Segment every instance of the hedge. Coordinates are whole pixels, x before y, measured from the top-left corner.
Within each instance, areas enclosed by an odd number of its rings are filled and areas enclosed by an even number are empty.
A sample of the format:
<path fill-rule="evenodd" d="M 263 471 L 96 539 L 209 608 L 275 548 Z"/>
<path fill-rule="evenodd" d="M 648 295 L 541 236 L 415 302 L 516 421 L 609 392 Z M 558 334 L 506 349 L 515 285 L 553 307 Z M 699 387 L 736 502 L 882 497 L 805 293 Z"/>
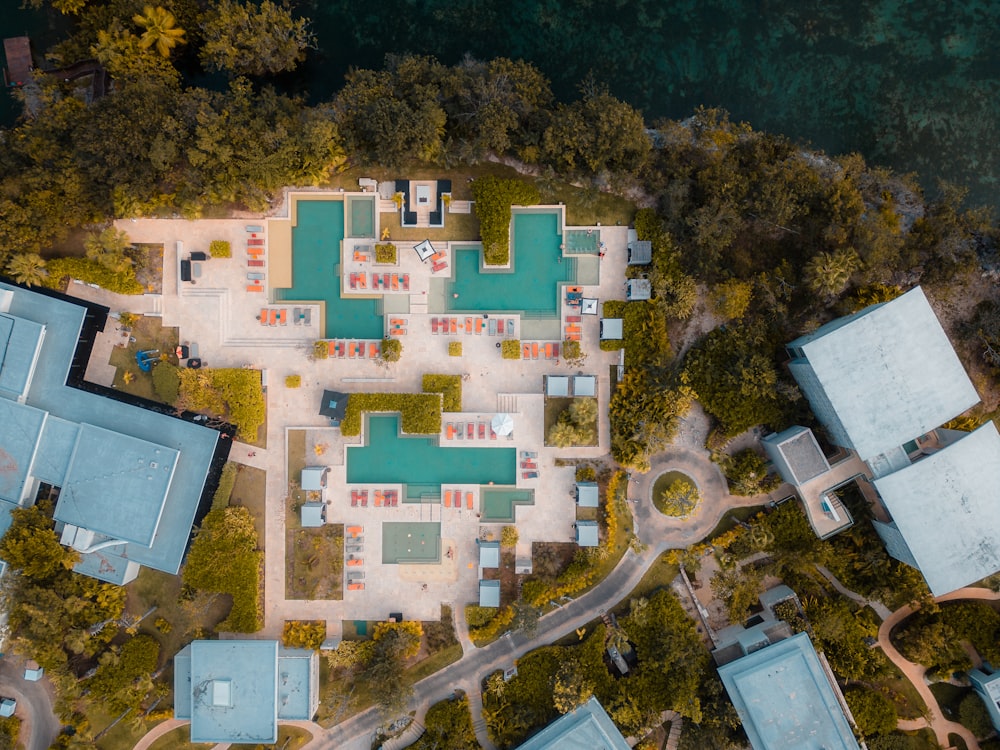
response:
<path fill-rule="evenodd" d="M 443 398 L 443 411 L 450 412 L 462 412 L 462 379 L 461 375 L 423 374 L 422 389 L 424 393 L 441 393 Z"/>
<path fill-rule="evenodd" d="M 179 368 L 170 362 L 160 361 L 153 366 L 152 377 L 154 389 L 157 396 L 164 402 L 171 405 L 175 404 L 180 394 L 180 383 Z"/>
<path fill-rule="evenodd" d="M 227 462 L 223 468 L 216 491 L 213 497 L 212 509 L 220 509 L 228 506 L 232 492 L 235 486 L 238 470 L 238 465 L 233 462 Z"/>
<path fill-rule="evenodd" d="M 501 342 L 501 354 L 503 359 L 521 359 L 521 344 L 520 340 L 507 339 Z"/>
<path fill-rule="evenodd" d="M 185 368 L 178 371 L 181 383 L 181 403 L 187 409 L 211 411 L 221 415 L 224 409 L 228 411 L 228 417 L 237 428 L 239 439 L 250 442 L 256 441 L 259 427 L 265 423 L 266 410 L 261 381 L 260 371 L 238 368 L 204 369 L 194 370 Z"/>
<path fill-rule="evenodd" d="M 375 245 L 375 262 L 381 264 L 396 264 L 398 256 L 396 246 L 391 243 L 380 243 Z"/>
<path fill-rule="evenodd" d="M 357 436 L 361 434 L 362 412 L 398 412 L 401 416 L 401 429 L 406 434 L 439 434 L 441 429 L 442 397 L 438 394 L 380 393 L 352 393 L 349 398 L 344 417 L 341 423 L 341 433 L 345 436 Z"/>
<path fill-rule="evenodd" d="M 68 277 L 78 279 L 86 283 L 93 283 L 108 291 L 120 294 L 131 295 L 143 294 L 145 290 L 135 277 L 134 269 L 130 268 L 121 273 L 116 273 L 96 262 L 86 258 L 70 257 L 68 258 L 55 258 L 47 261 L 45 267 L 49 274 L 43 285 L 53 289 L 59 289 L 64 278 Z"/>
<path fill-rule="evenodd" d="M 481 647 L 496 639 L 500 634 L 506 630 L 513 620 L 515 612 L 510 606 L 501 609 L 494 617 L 481 627 L 469 627 L 469 634 L 470 638 L 477 647 Z"/>
<path fill-rule="evenodd" d="M 286 376 L 285 380 L 285 384 L 286 388 L 293 389 L 300 388 L 302 380 L 301 375 L 295 374 Z"/>
<path fill-rule="evenodd" d="M 599 343 L 600 350 L 605 351 L 616 351 L 622 349 L 624 346 L 624 340 L 620 339 L 602 339 Z"/>
<path fill-rule="evenodd" d="M 214 240 L 209 243 L 209 252 L 212 258 L 231 258 L 231 246 L 230 242 L 222 240 Z"/>
<path fill-rule="evenodd" d="M 538 190 L 532 185 L 517 179 L 505 179 L 490 175 L 476 179 L 473 185 L 474 209 L 480 224 L 480 232 L 482 239 L 485 265 L 507 266 L 510 262 L 509 241 L 512 205 L 533 205 L 539 203 L 541 199 Z"/>

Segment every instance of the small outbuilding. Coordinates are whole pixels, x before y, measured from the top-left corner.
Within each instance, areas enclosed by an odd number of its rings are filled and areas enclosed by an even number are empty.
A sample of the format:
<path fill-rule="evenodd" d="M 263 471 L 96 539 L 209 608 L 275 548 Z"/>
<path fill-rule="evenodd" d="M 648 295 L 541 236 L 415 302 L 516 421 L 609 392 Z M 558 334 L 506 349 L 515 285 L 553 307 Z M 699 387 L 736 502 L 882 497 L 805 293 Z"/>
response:
<path fill-rule="evenodd" d="M 596 377 L 592 375 L 579 375 L 573 377 L 573 391 L 575 396 L 580 397 L 596 397 Z"/>
<path fill-rule="evenodd" d="M 500 567 L 500 543 L 497 541 L 479 541 L 479 567 L 495 569 Z"/>
<path fill-rule="evenodd" d="M 326 467 L 308 466 L 303 468 L 301 476 L 301 489 L 304 491 L 320 491 L 326 488 Z"/>
<path fill-rule="evenodd" d="M 651 283 L 649 279 L 639 278 L 637 279 L 629 279 L 626 283 L 626 298 L 630 301 L 638 301 L 651 299 Z"/>
<path fill-rule="evenodd" d="M 347 394 L 330 390 L 324 390 L 322 395 L 319 414 L 330 419 L 334 426 L 338 426 L 343 421 L 346 411 L 349 396 Z"/>
<path fill-rule="evenodd" d="M 500 582 L 497 580 L 479 580 L 479 607 L 494 607 L 498 608 L 500 605 Z"/>
<path fill-rule="evenodd" d="M 601 320 L 600 331 L 600 340 L 619 340 L 623 339 L 623 320 L 619 318 L 605 318 Z"/>
<path fill-rule="evenodd" d="M 38 663 L 33 660 L 29 660 L 25 665 L 24 678 L 27 681 L 35 682 L 40 680 L 44 674 L 44 670 Z"/>
<path fill-rule="evenodd" d="M 565 397 L 569 396 L 569 377 L 565 376 L 546 376 L 546 396 L 551 397 Z"/>
<path fill-rule="evenodd" d="M 325 503 L 317 502 L 309 502 L 302 505 L 300 511 L 301 524 L 303 528 L 316 528 L 325 525 Z"/>
<path fill-rule="evenodd" d="M 0 701 L 0 717 L 6 718 L 14 715 L 16 708 L 16 701 L 11 698 L 2 698 Z"/>
<path fill-rule="evenodd" d="M 651 263 L 652 255 L 651 241 L 635 240 L 629 242 L 627 247 L 628 255 L 628 265 L 647 265 Z"/>
<path fill-rule="evenodd" d="M 579 547 L 597 547 L 599 544 L 599 538 L 598 525 L 596 521 L 577 521 L 576 526 L 576 541 Z"/>
<path fill-rule="evenodd" d="M 595 508 L 599 506 L 599 497 L 598 486 L 596 482 L 576 482 L 577 502 L 578 507 Z"/>

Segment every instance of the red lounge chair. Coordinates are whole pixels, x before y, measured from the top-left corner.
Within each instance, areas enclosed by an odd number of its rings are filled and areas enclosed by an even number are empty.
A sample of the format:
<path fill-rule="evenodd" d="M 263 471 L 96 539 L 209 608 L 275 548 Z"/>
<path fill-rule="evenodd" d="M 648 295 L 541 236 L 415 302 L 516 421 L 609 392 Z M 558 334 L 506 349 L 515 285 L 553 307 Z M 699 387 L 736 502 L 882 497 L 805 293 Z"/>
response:
<path fill-rule="evenodd" d="M 432 318 L 431 324 L 432 334 L 438 334 L 438 319 L 436 318 Z"/>
<path fill-rule="evenodd" d="M 493 429 L 491 424 L 490 426 L 490 439 L 492 440 L 496 440 L 497 438 L 497 434 Z"/>
<path fill-rule="evenodd" d="M 349 277 L 349 285 L 351 289 L 357 289 L 357 273 L 351 273 Z"/>
<path fill-rule="evenodd" d="M 497 331 L 499 335 L 503 335 L 504 333 L 504 320 L 502 319 L 498 319 L 497 324 Z"/>
<path fill-rule="evenodd" d="M 348 567 L 356 567 L 363 566 L 363 559 L 356 558 L 354 559 L 349 559 L 346 563 Z"/>
<path fill-rule="evenodd" d="M 432 269 L 432 273 L 436 273 L 447 268 L 448 266 L 447 262 L 439 262 L 433 264 Z"/>
<path fill-rule="evenodd" d="M 368 491 L 364 489 L 361 493 L 361 507 L 367 507 L 368 503 Z"/>
<path fill-rule="evenodd" d="M 574 315 L 572 316 L 567 316 L 566 320 L 567 320 L 568 323 L 580 323 L 581 321 L 581 316 L 578 316 Z"/>
<path fill-rule="evenodd" d="M 467 436 L 470 440 L 475 438 L 475 428 L 474 423 L 470 422 L 467 427 Z"/>
<path fill-rule="evenodd" d="M 266 264 L 264 260 L 259 260 L 255 259 L 248 261 L 248 266 L 252 268 L 257 267 L 255 268 L 265 267 Z"/>
<path fill-rule="evenodd" d="M 480 421 L 478 428 L 478 436 L 481 441 L 486 438 L 485 432 L 486 424 Z"/>
<path fill-rule="evenodd" d="M 353 583 L 349 583 L 347 587 L 349 591 L 363 591 L 365 588 L 365 583 L 355 582 Z"/>
<path fill-rule="evenodd" d="M 251 238 L 247 240 L 248 245 L 253 246 L 263 246 L 265 242 L 264 239 L 258 238 Z"/>
<path fill-rule="evenodd" d="M 557 342 L 552 344 L 553 350 L 553 357 L 558 358 L 560 354 L 560 346 Z"/>
<path fill-rule="evenodd" d="M 474 499 L 473 492 L 466 492 L 466 507 L 470 510 L 474 509 Z"/>
<path fill-rule="evenodd" d="M 409 290 L 409 282 L 410 278 L 408 274 L 404 274 L 402 278 L 402 284 L 404 292 Z"/>
<path fill-rule="evenodd" d="M 357 507 L 358 503 L 358 495 L 357 491 L 351 490 L 351 507 Z"/>

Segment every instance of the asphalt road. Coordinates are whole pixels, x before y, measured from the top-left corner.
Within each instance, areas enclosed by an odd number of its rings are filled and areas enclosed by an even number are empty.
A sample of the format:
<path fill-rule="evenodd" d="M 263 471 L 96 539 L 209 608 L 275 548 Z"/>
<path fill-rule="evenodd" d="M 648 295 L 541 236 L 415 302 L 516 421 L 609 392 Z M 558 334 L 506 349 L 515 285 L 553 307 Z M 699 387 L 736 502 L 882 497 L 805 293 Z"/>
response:
<path fill-rule="evenodd" d="M 14 698 L 17 702 L 16 715 L 22 720 L 20 741 L 27 750 L 47 750 L 59 734 L 62 726 L 52 709 L 52 698 L 49 691 L 47 680 L 32 682 L 23 680 L 24 669 L 22 661 L 13 655 L 0 658 L 0 696 Z"/>

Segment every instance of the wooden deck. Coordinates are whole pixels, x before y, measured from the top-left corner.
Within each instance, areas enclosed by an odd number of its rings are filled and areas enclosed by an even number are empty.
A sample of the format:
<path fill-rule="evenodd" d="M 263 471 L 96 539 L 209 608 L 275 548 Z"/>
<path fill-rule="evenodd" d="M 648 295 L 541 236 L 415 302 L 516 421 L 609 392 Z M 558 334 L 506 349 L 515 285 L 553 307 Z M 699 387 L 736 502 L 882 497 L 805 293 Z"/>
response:
<path fill-rule="evenodd" d="M 4 39 L 4 50 L 7 63 L 4 73 L 6 86 L 19 86 L 27 82 L 33 69 L 30 40 L 27 36 Z"/>

